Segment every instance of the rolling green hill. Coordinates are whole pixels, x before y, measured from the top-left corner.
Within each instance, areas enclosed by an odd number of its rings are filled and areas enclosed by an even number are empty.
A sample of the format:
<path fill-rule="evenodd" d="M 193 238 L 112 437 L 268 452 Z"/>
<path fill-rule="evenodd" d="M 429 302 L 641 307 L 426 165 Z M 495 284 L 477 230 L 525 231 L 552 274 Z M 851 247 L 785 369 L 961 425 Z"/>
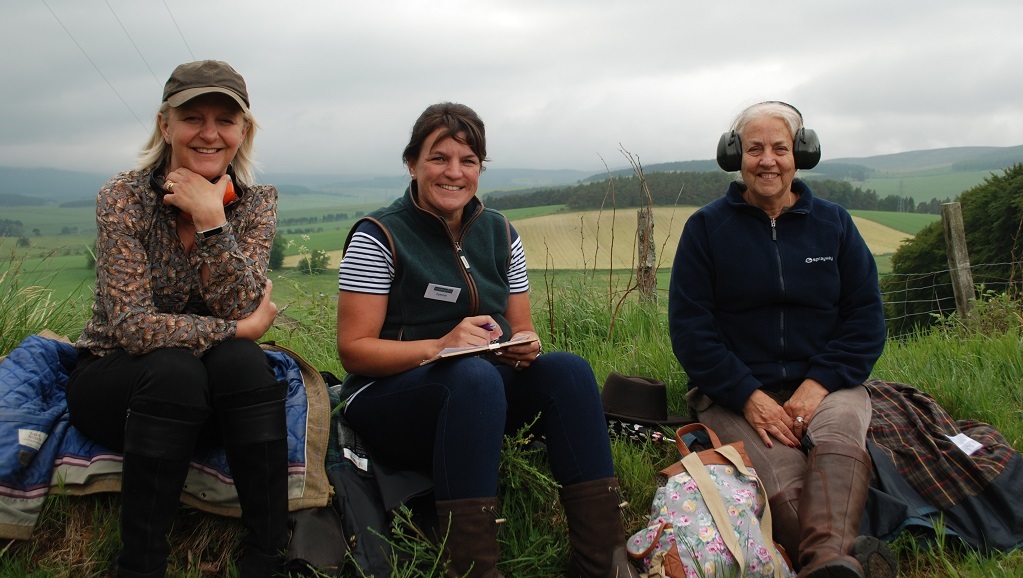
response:
<path fill-rule="evenodd" d="M 843 179 L 858 187 L 875 190 L 880 198 L 889 195 L 909 196 L 918 202 L 956 197 L 961 192 L 983 181 L 986 176 L 1023 160 L 1023 145 L 1011 147 L 958 147 L 904 152 L 879 156 L 825 159 L 812 171 L 803 171 L 803 177 Z M 327 195 L 339 197 L 337 205 L 383 203 L 402 193 L 408 180 L 403 170 L 398 169 L 391 175 L 360 175 L 281 173 L 270 172 L 259 175 L 259 180 L 277 185 L 283 197 Z M 111 175 L 45 168 L 0 167 L 0 207 L 21 205 L 27 196 L 47 205 L 90 199 Z M 609 173 L 574 170 L 515 169 L 490 167 L 480 181 L 481 193 L 499 194 L 606 180 Z M 715 160 L 689 160 L 643 166 L 645 172 L 719 172 Z M 612 168 L 610 174 L 617 176 L 632 175 L 631 168 Z"/>
<path fill-rule="evenodd" d="M 837 159 L 821 162 L 822 168 L 834 164 L 858 165 L 868 169 L 864 178 L 858 180 L 850 179 L 852 185 L 876 191 L 879 197 L 894 195 L 913 198 L 916 202 L 926 202 L 932 199 L 954 199 L 962 192 L 980 183 L 992 173 L 998 173 L 1014 164 L 1023 162 L 1023 146 L 1008 147 L 960 147 L 915 151 L 861 158 Z"/>

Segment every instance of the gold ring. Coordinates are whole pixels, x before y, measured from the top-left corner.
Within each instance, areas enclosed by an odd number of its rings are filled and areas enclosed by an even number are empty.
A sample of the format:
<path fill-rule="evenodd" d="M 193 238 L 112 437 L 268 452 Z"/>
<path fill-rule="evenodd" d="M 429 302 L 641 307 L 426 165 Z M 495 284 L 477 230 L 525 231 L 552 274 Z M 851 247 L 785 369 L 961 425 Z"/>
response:
<path fill-rule="evenodd" d="M 165 187 L 163 187 L 167 190 L 171 190 L 173 187 L 175 183 L 169 179 L 165 181 Z"/>

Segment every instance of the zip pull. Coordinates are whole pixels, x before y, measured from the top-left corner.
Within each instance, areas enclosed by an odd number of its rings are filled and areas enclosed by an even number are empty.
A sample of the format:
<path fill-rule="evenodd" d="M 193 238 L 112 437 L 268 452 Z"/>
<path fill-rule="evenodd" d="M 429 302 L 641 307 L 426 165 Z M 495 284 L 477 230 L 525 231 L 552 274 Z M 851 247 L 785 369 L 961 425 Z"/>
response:
<path fill-rule="evenodd" d="M 497 512 L 496 508 L 491 506 L 492 507 L 484 507 L 483 510 L 489 512 L 494 518 L 494 525 L 500 525 L 506 523 L 507 519 L 499 516 Z"/>
<path fill-rule="evenodd" d="M 608 489 L 609 492 L 615 495 L 615 496 L 620 502 L 618 505 L 619 510 L 623 512 L 628 507 L 629 503 L 628 501 L 622 499 L 620 487 L 614 486 L 609 486 Z"/>
<path fill-rule="evenodd" d="M 776 223 L 776 219 L 771 217 L 770 221 L 771 225 L 772 241 L 777 241 Z"/>
<path fill-rule="evenodd" d="M 470 270 L 471 268 L 469 263 L 459 243 L 455 241 L 455 246 L 457 254 L 462 263 L 465 270 Z"/>

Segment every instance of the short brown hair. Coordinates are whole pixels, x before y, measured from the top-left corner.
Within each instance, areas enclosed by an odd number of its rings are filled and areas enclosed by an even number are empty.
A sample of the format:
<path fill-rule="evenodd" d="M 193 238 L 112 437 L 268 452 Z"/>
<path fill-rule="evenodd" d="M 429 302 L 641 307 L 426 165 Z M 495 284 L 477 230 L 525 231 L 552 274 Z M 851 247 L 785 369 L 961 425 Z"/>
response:
<path fill-rule="evenodd" d="M 445 129 L 438 140 L 449 137 L 469 147 L 482 163 L 487 160 L 486 155 L 486 141 L 484 124 L 476 112 L 466 105 L 449 102 L 443 102 L 428 106 L 413 125 L 409 142 L 403 151 L 403 162 L 410 167 L 419 157 L 423 144 L 430 135 L 438 129 Z"/>

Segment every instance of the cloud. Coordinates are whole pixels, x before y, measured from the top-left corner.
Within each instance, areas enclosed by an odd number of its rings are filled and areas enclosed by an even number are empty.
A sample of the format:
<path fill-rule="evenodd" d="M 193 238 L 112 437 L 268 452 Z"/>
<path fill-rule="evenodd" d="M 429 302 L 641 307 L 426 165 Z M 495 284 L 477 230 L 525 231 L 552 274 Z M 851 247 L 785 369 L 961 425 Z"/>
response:
<path fill-rule="evenodd" d="M 602 170 L 603 165 L 623 166 L 622 147 L 650 163 L 711 158 L 718 137 L 744 105 L 778 98 L 797 105 L 822 139 L 825 158 L 860 156 L 948 146 L 1013 146 L 1023 143 L 1023 108 L 1017 100 L 1023 80 L 1014 71 L 1023 40 L 1013 27 L 1023 18 L 1023 4 L 1010 0 L 975 3 L 902 3 L 873 0 L 841 3 L 770 2 L 688 3 L 673 0 L 521 2 L 449 0 L 360 3 L 321 1 L 210 1 L 48 0 L 7 6 L 0 28 L 0 48 L 6 56 L 0 64 L 0 164 L 111 172 L 129 167 L 149 131 L 165 79 L 177 63 L 215 57 L 230 62 L 248 81 L 254 113 L 262 126 L 256 153 L 267 171 L 400 175 L 400 155 L 412 123 L 426 105 L 442 100 L 462 101 L 476 109 L 487 123 L 489 150 L 495 167 Z"/>

